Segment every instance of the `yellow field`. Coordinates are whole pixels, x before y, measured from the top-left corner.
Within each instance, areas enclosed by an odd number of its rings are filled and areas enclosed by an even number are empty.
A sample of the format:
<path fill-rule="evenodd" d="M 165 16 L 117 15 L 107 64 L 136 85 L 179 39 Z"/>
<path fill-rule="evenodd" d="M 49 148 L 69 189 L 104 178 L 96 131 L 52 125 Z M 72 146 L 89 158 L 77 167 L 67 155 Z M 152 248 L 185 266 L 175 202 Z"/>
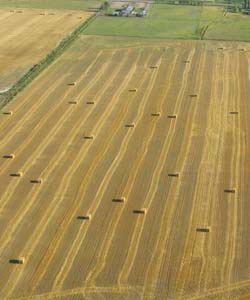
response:
<path fill-rule="evenodd" d="M 249 46 L 242 44 L 207 42 L 135 42 L 128 46 L 90 46 L 90 38 L 83 38 L 79 45 L 68 52 L 37 79 L 14 101 L 3 109 L 0 118 L 0 257 L 1 264 L 0 283 L 0 299 L 80 299 L 137 300 L 142 299 L 163 300 L 246 300 L 250 298 L 250 203 L 249 199 L 250 179 L 249 159 L 250 147 L 250 113 Z M 26 259 L 22 264 L 10 263 L 10 259 Z M 95 38 L 97 44 L 106 44 L 101 38 Z M 3 158 L 12 153 L 14 158 Z M 133 212 L 144 209 L 141 214 Z"/>
<path fill-rule="evenodd" d="M 46 10 L 26 9 L 15 10 L 11 9 L 0 9 L 0 35 L 1 39 L 0 56 L 0 62 L 1 66 L 0 71 L 0 92 L 6 90 L 22 76 L 30 68 L 47 54 L 51 50 L 68 34 L 87 19 L 92 14 L 89 12 L 53 10 L 45 11 Z"/>

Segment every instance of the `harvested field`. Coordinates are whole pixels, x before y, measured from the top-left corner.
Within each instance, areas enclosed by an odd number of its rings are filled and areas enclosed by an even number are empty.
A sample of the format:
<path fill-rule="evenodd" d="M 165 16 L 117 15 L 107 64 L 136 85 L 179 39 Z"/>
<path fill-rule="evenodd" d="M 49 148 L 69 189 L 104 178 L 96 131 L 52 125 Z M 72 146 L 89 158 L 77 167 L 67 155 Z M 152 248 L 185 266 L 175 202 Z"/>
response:
<path fill-rule="evenodd" d="M 15 83 L 25 73 L 35 64 L 41 60 L 48 53 L 67 35 L 93 14 L 89 12 L 73 11 L 51 10 L 21 9 L 0 9 L 0 39 L 1 43 L 0 52 L 0 93 L 5 91 Z"/>
<path fill-rule="evenodd" d="M 248 45 L 199 41 L 173 42 L 126 40 L 111 38 L 83 37 L 55 63 L 3 110 L 14 112 L 10 115 L 0 114 L 0 256 L 1 265 L 0 299 L 41 299 L 140 300 L 216 300 L 249 299 L 250 289 L 249 275 L 250 271 L 250 204 L 249 200 L 250 180 L 249 158 L 250 148 L 250 93 L 249 68 L 250 52 L 237 50 Z M 22 171 L 22 176 L 17 178 L 8 175 Z M 68 105 L 71 99 L 77 99 L 77 105 Z M 137 124 L 132 128 L 126 128 L 124 124 Z M 138 88 L 136 93 L 128 92 L 133 87 Z M 77 82 L 76 86 L 68 86 L 68 82 Z M 94 101 L 95 105 L 85 105 L 89 101 Z M 168 115 L 177 115 L 175 119 L 169 119 Z M 157 69 L 149 69 L 153 65 L 158 65 Z M 40 184 L 31 184 L 34 179 Z M 156 117 L 151 115 L 160 112 Z M 189 97 L 195 93 L 197 97 Z"/>
<path fill-rule="evenodd" d="M 0 0 L 0 7 L 16 7 L 20 9 L 25 8 L 29 8 L 50 9 L 59 9 L 78 10 L 84 10 L 91 9 L 93 10 L 99 8 L 101 4 L 101 0 L 52 0 Z"/>

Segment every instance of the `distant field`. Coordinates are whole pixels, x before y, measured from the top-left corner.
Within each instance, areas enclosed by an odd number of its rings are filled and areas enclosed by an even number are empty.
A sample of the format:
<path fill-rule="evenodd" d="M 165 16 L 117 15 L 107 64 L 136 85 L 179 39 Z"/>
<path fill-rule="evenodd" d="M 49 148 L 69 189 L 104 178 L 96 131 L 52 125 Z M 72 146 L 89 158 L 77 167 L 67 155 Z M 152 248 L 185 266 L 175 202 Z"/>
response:
<path fill-rule="evenodd" d="M 250 203 L 249 199 L 250 187 L 249 155 L 250 151 L 250 122 L 249 43 L 199 41 L 162 41 L 149 39 L 81 36 L 64 54 L 0 112 L 0 258 L 1 264 L 0 299 L 23 300 L 188 300 L 249 300 L 250 286 L 249 278 L 250 266 Z M 23 264 L 16 264 L 14 260 L 23 258 Z M 3 157 L 12 154 L 12 158 Z"/>
<path fill-rule="evenodd" d="M 227 15 L 216 24 L 210 27 L 209 28 L 206 33 L 205 37 L 206 39 L 225 40 L 250 41 L 250 16 L 240 14 L 236 14 L 228 13 Z"/>
<path fill-rule="evenodd" d="M 71 32 L 92 14 L 91 12 L 70 11 L 52 10 L 48 11 L 44 10 L 28 9 L 19 10 L 0 9 L 0 34 L 1 38 L 0 57 L 0 91 L 3 91 L 11 86 L 30 68 L 41 59 L 61 41 L 65 36 Z"/>
<path fill-rule="evenodd" d="M 144 18 L 108 17 L 100 16 L 85 30 L 85 34 L 94 34 L 132 36 L 176 39 L 199 39 L 202 31 L 203 27 L 210 23 L 215 21 L 223 16 L 223 12 L 222 8 L 214 7 L 185 6 L 157 4 L 152 7 L 148 16 Z"/>
<path fill-rule="evenodd" d="M 88 9 L 95 8 L 99 7 L 102 1 L 100 0 L 0 0 L 0 7 L 15 7 L 30 8 L 34 8 L 55 9 L 68 9 L 75 10 Z"/>
<path fill-rule="evenodd" d="M 177 5 L 155 4 L 147 17 L 143 18 L 110 17 L 100 16 L 85 30 L 84 34 L 99 35 L 133 36 L 152 38 L 181 39 L 202 39 L 237 40 L 247 41 L 250 40 L 250 17 L 239 14 L 228 14 L 224 16 L 222 7 L 181 6 Z M 206 32 L 207 25 L 208 27 Z"/>

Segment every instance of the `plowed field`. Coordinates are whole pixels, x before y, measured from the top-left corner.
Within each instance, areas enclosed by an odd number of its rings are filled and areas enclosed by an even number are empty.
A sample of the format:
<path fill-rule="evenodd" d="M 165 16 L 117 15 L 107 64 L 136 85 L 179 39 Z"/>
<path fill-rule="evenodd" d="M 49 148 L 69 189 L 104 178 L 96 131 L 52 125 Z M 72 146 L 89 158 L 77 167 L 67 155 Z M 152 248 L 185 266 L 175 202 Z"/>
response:
<path fill-rule="evenodd" d="M 250 81 L 249 46 L 245 44 L 206 42 L 135 42 L 126 47 L 114 39 L 105 44 L 105 38 L 95 38 L 96 42 L 107 46 L 93 46 L 88 38 L 83 38 L 76 47 L 66 53 L 0 113 L 0 299 L 80 299 L 137 300 L 142 299 L 163 300 L 246 300 L 250 298 L 250 200 L 250 171 L 249 167 L 250 139 Z M 16 264 L 14 260 L 23 258 L 23 264 Z M 3 158 L 12 153 L 14 158 Z"/>
<path fill-rule="evenodd" d="M 1 45 L 0 50 L 0 92 L 5 91 L 36 63 L 48 53 L 68 34 L 87 19 L 92 14 L 89 12 L 52 10 L 18 9 L 0 9 L 0 41 Z"/>

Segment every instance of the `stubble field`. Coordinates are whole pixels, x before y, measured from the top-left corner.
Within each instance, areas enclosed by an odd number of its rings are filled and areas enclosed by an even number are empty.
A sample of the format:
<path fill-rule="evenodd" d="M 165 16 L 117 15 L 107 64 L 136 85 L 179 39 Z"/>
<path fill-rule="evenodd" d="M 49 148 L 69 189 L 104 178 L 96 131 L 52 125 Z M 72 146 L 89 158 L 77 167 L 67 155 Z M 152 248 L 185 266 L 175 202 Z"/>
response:
<path fill-rule="evenodd" d="M 0 34 L 1 38 L 0 59 L 1 68 L 0 71 L 0 93 L 8 89 L 30 69 L 33 65 L 37 63 L 58 44 L 66 36 L 87 19 L 91 16 L 91 12 L 55 10 L 18 9 L 0 9 Z"/>
<path fill-rule="evenodd" d="M 121 38 L 82 37 L 78 42 L 0 113 L 0 260 L 1 264 L 0 299 L 100 299 L 209 300 L 250 299 L 250 237 L 249 233 L 250 219 L 249 185 L 250 119 L 249 44 L 241 44 L 197 41 L 173 42 L 145 41 L 128 41 Z M 26 258 L 23 264 L 10 263 L 10 259 Z M 12 154 L 12 158 L 3 157 Z"/>

